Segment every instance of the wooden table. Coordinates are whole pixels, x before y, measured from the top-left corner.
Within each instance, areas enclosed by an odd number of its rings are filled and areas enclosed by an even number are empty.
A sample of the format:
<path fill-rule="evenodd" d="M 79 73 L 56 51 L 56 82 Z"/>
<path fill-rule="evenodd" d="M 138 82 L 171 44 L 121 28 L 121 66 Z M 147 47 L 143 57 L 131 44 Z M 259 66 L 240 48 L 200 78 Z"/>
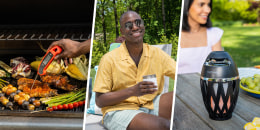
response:
<path fill-rule="evenodd" d="M 226 130 L 224 129 L 231 130 L 242 130 L 244 125 L 248 122 L 252 122 L 254 117 L 260 117 L 260 99 L 252 97 L 240 88 L 239 93 L 238 100 L 231 119 L 224 121 L 216 121 L 209 118 L 209 115 L 204 105 L 201 92 L 200 83 L 200 75 L 196 73 L 190 74 L 184 74 L 178 75 L 177 80 L 176 91 L 175 104 L 174 113 L 173 126 L 173 130 L 178 129 L 190 129 L 194 130 L 198 129 L 203 130 L 213 129 Z"/>

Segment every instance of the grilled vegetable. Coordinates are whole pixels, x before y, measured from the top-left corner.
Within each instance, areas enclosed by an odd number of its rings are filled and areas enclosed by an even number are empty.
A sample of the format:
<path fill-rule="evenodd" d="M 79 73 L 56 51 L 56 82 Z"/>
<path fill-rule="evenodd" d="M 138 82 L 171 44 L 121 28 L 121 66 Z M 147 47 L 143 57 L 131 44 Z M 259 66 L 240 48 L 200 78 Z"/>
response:
<path fill-rule="evenodd" d="M 68 107 L 70 110 L 74 108 L 73 104 L 71 103 L 67 105 L 69 106 Z"/>
<path fill-rule="evenodd" d="M 13 101 L 18 103 L 18 105 L 20 105 L 23 109 L 30 110 L 34 110 L 35 108 L 35 106 L 31 104 L 30 105 L 29 99 L 31 99 L 29 95 L 24 93 L 25 92 L 21 92 L 18 94 L 15 92 L 14 92 L 10 94 L 10 99 Z"/>
<path fill-rule="evenodd" d="M 0 70 L 0 77 L 6 77 L 7 74 L 6 73 L 4 70 Z"/>
<path fill-rule="evenodd" d="M 18 95 L 14 92 L 12 93 L 11 93 L 9 97 L 13 100 L 14 100 L 15 95 Z"/>
<path fill-rule="evenodd" d="M 25 100 L 25 98 L 24 97 L 20 97 L 18 100 L 18 104 L 21 105 L 22 105 Z"/>
<path fill-rule="evenodd" d="M 22 108 L 26 110 L 34 110 L 35 108 L 35 106 L 34 105 L 29 103 L 28 101 L 24 101 L 22 104 Z"/>
<path fill-rule="evenodd" d="M 9 84 L 9 82 L 4 80 L 0 78 L 0 88 L 2 88 L 6 86 L 6 84 Z"/>
<path fill-rule="evenodd" d="M 22 108 L 28 110 L 29 106 L 29 102 L 28 101 L 24 101 L 22 104 Z"/>
<path fill-rule="evenodd" d="M 21 63 L 28 64 L 28 61 L 23 57 L 17 57 L 10 60 L 10 66 L 13 67 L 14 67 Z"/>
<path fill-rule="evenodd" d="M 4 93 L 0 93 L 0 97 L 2 97 L 6 95 Z"/>
<path fill-rule="evenodd" d="M 16 93 L 18 94 L 23 91 L 20 90 L 17 90 Z"/>
<path fill-rule="evenodd" d="M 68 104 L 63 104 L 63 109 L 66 110 L 68 109 Z"/>
<path fill-rule="evenodd" d="M 28 110 L 32 110 L 30 111 L 35 110 L 35 106 L 33 104 L 29 104 Z"/>
<path fill-rule="evenodd" d="M 18 102 L 18 101 L 20 97 L 20 96 L 16 94 L 14 97 L 14 101 L 17 102 Z"/>
<path fill-rule="evenodd" d="M 35 100 L 34 96 L 33 98 L 32 96 L 29 100 L 30 103 L 32 104 Z"/>
<path fill-rule="evenodd" d="M 53 108 L 52 107 L 49 107 L 48 106 L 47 111 L 52 112 L 53 110 Z"/>
<path fill-rule="evenodd" d="M 5 107 L 10 109 L 13 110 L 13 103 L 9 101 L 10 100 L 5 97 L 5 96 L 1 96 L 3 97 L 0 97 L 0 102 L 1 102 L 4 107 L 5 105 Z M 3 107 L 2 109 L 4 109 Z"/>
<path fill-rule="evenodd" d="M 10 95 L 11 93 L 16 92 L 17 88 L 10 84 L 2 88 L 2 92 L 6 94 L 6 95 Z"/>
<path fill-rule="evenodd" d="M 4 98 L 1 102 L 4 106 L 10 101 L 6 98 Z"/>
<path fill-rule="evenodd" d="M 63 110 L 63 105 L 59 105 L 57 106 L 58 110 Z"/>
<path fill-rule="evenodd" d="M 69 64 L 66 68 L 65 71 L 70 77 L 80 80 L 87 80 L 88 68 L 88 60 L 87 60 L 85 55 L 81 55 L 81 56 L 74 58 L 73 59 L 73 64 Z"/>
<path fill-rule="evenodd" d="M 23 63 L 19 63 L 19 64 L 14 67 L 13 66 L 12 77 L 18 79 L 22 77 L 28 77 L 31 73 L 31 69 L 30 65 Z"/>
<path fill-rule="evenodd" d="M 24 97 L 26 101 L 29 101 L 30 97 L 28 94 L 25 94 Z"/>
<path fill-rule="evenodd" d="M 8 108 L 12 110 L 13 110 L 13 103 L 12 102 L 8 102 L 6 105 L 6 108 Z"/>
<path fill-rule="evenodd" d="M 26 96 L 25 95 L 25 93 L 24 92 L 20 92 L 18 95 L 22 97 Z"/>
<path fill-rule="evenodd" d="M 34 99 L 33 104 L 35 107 L 40 107 L 41 104 L 39 100 L 35 100 Z"/>
<path fill-rule="evenodd" d="M 60 104 L 56 106 L 52 106 L 52 110 L 56 111 L 57 110 L 65 110 L 70 109 L 77 108 L 83 105 L 84 104 L 80 105 L 79 104 L 84 102 L 82 101 L 78 101 L 80 102 L 76 102 L 67 104 L 60 105 L 62 104 Z M 48 107 L 47 110 L 48 112 Z"/>
<path fill-rule="evenodd" d="M 1 67 L 7 71 L 8 73 L 12 73 L 12 71 L 13 69 L 2 61 L 0 61 L 0 67 Z"/>
<path fill-rule="evenodd" d="M 17 57 L 10 60 L 10 65 L 12 68 L 12 77 L 18 79 L 22 77 L 27 77 L 29 76 L 31 72 L 31 68 L 26 59 L 22 57 Z"/>
<path fill-rule="evenodd" d="M 61 73 L 65 72 L 65 68 L 63 60 L 62 59 L 59 65 L 57 62 L 58 61 L 52 61 L 52 62 L 48 67 L 46 71 L 48 72 L 46 73 L 55 74 L 63 74 Z M 41 60 L 43 57 L 36 58 L 36 61 L 31 62 L 30 66 L 31 64 L 31 66 L 34 70 L 38 70 L 38 68 L 40 64 Z"/>
<path fill-rule="evenodd" d="M 80 101 L 85 100 L 86 93 L 86 89 L 84 88 L 82 88 L 82 89 L 68 93 L 64 94 L 60 94 L 60 95 L 48 98 L 42 98 L 40 99 L 42 103 L 43 103 L 49 106 L 50 107 L 59 105 L 72 103 Z"/>
<path fill-rule="evenodd" d="M 62 59 L 59 65 L 57 62 L 58 61 L 52 61 L 52 62 L 47 69 L 47 73 L 50 74 L 61 74 L 65 72 L 71 77 L 80 80 L 87 80 L 88 68 L 88 61 L 85 55 L 81 55 L 81 56 L 74 58 L 73 59 L 73 64 L 69 64 L 66 68 L 64 65 L 64 61 Z M 36 57 L 36 61 L 31 62 L 31 66 L 34 70 L 38 70 L 38 68 L 40 64 L 41 60 L 44 57 Z"/>

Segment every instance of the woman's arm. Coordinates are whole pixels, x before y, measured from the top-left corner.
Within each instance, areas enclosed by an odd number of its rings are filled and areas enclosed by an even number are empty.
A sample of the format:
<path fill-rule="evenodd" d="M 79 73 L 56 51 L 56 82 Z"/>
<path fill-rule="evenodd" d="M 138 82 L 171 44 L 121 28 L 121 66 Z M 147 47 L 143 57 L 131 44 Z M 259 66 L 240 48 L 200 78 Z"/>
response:
<path fill-rule="evenodd" d="M 212 51 L 224 51 L 223 47 L 221 45 L 221 40 L 220 40 L 213 46 L 212 47 Z"/>

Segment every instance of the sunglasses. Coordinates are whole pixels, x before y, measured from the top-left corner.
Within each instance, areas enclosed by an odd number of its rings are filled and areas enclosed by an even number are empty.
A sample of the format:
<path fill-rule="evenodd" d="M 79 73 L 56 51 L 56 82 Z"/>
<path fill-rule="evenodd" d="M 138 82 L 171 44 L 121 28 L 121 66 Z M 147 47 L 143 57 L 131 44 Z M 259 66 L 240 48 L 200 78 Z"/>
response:
<path fill-rule="evenodd" d="M 125 28 L 130 30 L 131 29 L 133 28 L 133 24 L 134 22 L 136 26 L 139 27 L 142 25 L 144 25 L 144 21 L 141 19 L 137 19 L 133 22 L 130 21 L 125 23 Z"/>

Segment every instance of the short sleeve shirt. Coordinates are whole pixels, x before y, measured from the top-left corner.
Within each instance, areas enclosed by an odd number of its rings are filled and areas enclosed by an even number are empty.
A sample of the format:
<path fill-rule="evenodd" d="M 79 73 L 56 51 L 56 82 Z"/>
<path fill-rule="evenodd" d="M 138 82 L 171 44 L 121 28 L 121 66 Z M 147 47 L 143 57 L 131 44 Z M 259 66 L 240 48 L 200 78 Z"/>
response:
<path fill-rule="evenodd" d="M 139 97 L 135 96 L 130 97 L 123 101 L 115 105 L 103 107 L 102 110 L 103 115 L 110 111 L 132 109 L 139 109 L 139 107 L 145 107 L 149 109 L 153 109 L 153 99 L 162 92 L 164 84 L 164 76 L 168 76 L 174 79 L 175 75 L 175 71 L 176 65 L 175 61 L 166 53 L 160 49 L 147 44 L 143 44 L 143 52 L 137 68 L 134 62 L 131 58 L 126 47 L 125 43 L 122 43 L 120 47 L 113 50 L 113 51 L 109 52 L 103 56 L 100 62 L 94 85 L 93 91 L 101 93 L 104 93 L 116 91 L 124 89 L 131 87 L 135 85 L 139 82 L 143 80 L 143 76 L 147 75 L 156 74 L 158 89 L 155 93 L 151 94 L 144 95 Z"/>

